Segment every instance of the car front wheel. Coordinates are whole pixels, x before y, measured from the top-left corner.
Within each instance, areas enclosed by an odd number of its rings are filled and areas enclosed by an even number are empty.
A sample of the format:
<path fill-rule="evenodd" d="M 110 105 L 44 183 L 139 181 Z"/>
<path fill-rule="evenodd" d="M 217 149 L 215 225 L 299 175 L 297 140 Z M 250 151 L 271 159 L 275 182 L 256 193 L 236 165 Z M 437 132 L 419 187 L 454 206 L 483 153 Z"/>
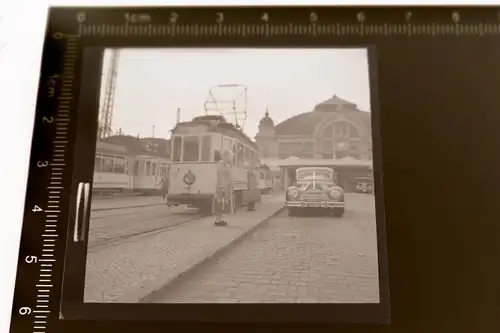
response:
<path fill-rule="evenodd" d="M 294 207 L 288 207 L 288 216 L 293 217 L 298 215 L 298 208 Z"/>
<path fill-rule="evenodd" d="M 341 208 L 333 208 L 333 216 L 336 217 L 343 217 L 345 209 L 343 207 Z"/>

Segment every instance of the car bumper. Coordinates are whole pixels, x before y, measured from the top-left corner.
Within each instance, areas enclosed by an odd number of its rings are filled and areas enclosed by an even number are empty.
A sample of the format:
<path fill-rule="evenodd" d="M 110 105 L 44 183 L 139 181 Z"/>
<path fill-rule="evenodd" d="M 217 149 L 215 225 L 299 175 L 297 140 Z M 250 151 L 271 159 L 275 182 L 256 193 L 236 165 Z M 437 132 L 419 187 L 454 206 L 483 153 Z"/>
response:
<path fill-rule="evenodd" d="M 314 202 L 298 201 L 286 201 L 284 205 L 288 207 L 305 208 L 344 208 L 344 202 L 334 201 L 318 201 Z"/>

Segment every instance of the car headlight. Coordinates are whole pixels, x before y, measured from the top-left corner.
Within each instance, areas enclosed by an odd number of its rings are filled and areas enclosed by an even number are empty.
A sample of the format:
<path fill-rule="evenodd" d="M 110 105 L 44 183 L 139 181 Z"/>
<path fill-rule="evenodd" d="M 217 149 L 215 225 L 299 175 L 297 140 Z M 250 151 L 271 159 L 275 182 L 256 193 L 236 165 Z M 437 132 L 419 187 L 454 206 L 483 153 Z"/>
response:
<path fill-rule="evenodd" d="M 289 197 L 287 198 L 293 199 L 297 198 L 299 193 L 298 192 L 297 190 L 293 189 L 289 190 L 288 191 L 287 196 Z"/>
<path fill-rule="evenodd" d="M 340 199 L 341 197 L 341 193 L 337 190 L 332 190 L 330 193 L 331 198 L 335 199 L 336 200 Z"/>

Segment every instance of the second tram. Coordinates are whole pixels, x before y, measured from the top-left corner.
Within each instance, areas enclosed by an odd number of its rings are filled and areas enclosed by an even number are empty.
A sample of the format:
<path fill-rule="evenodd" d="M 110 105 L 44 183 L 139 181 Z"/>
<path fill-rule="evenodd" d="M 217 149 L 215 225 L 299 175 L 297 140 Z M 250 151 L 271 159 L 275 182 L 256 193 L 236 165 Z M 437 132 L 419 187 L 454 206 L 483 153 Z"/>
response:
<path fill-rule="evenodd" d="M 258 187 L 262 194 L 266 194 L 270 193 L 274 185 L 274 178 L 272 172 L 268 166 L 267 165 L 263 165 L 258 168 Z"/>

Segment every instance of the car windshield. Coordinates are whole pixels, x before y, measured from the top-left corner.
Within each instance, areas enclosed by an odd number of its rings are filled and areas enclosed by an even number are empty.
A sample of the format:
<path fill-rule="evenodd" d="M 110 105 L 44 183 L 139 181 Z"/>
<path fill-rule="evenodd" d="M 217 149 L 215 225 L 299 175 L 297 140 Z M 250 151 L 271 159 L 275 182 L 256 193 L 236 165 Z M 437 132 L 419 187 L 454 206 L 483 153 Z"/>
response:
<path fill-rule="evenodd" d="M 320 180 L 327 180 L 331 181 L 332 179 L 332 173 L 327 171 L 309 170 L 307 171 L 299 171 L 297 174 L 297 180 L 313 180 L 311 179 Z"/>

